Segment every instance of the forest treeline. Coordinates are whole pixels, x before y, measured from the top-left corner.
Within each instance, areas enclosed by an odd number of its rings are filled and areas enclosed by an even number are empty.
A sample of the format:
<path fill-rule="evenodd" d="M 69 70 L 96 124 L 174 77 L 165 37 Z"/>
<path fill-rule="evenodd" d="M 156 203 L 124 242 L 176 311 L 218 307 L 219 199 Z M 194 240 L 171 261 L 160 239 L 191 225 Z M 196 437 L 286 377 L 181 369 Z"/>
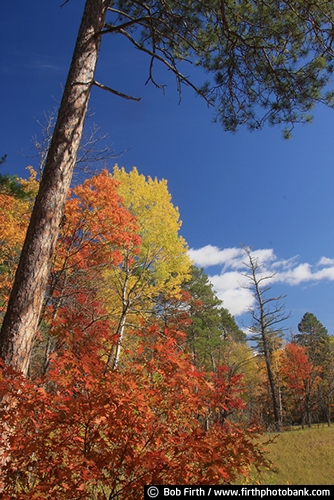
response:
<path fill-rule="evenodd" d="M 29 359 L 28 378 L 21 375 L 10 366 L 2 366 L 0 382 L 1 470 L 3 498 L 141 498 L 143 484 L 191 483 L 195 484 L 230 483 L 249 473 L 252 466 L 266 468 L 270 466 L 257 440 L 259 432 L 275 429 L 276 423 L 262 338 L 253 349 L 246 342 L 246 336 L 216 295 L 205 272 L 191 263 L 186 242 L 179 233 L 181 224 L 178 210 L 172 203 L 166 181 L 147 178 L 134 169 L 128 173 L 116 165 L 112 173 L 105 170 L 88 178 L 70 191 L 63 216 L 37 333 Z M 314 315 L 308 312 L 303 316 L 291 341 L 283 342 L 280 330 L 265 332 L 282 428 L 296 424 L 311 426 L 315 422 L 331 423 L 333 416 L 333 392 L 334 384 L 333 343 L 326 329 Z M 35 172 L 31 167 L 29 180 L 2 177 L 0 196 L 0 296 L 2 317 L 5 310 L 38 185 Z"/>

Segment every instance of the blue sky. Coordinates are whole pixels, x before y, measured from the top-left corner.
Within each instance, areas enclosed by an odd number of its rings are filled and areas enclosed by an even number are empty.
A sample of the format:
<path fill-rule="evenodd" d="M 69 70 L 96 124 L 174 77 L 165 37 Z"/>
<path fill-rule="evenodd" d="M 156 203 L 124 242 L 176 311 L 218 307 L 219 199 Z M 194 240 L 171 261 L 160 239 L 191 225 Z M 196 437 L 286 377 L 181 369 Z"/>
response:
<path fill-rule="evenodd" d="M 96 88 L 92 92 L 90 107 L 94 113 L 86 125 L 96 124 L 116 153 L 126 151 L 122 156 L 109 163 L 110 169 L 115 162 L 129 170 L 135 165 L 142 174 L 167 179 L 174 204 L 178 205 L 183 223 L 181 232 L 189 244 L 191 255 L 197 264 L 205 268 L 225 306 L 235 315 L 237 322 L 248 322 L 242 311 L 251 304 L 251 298 L 242 287 L 243 257 L 240 252 L 240 244 L 251 245 L 268 273 L 277 272 L 272 284 L 273 295 L 284 294 L 286 307 L 292 314 L 286 325 L 294 331 L 306 310 L 313 313 L 334 334 L 334 240 L 333 227 L 334 205 L 334 111 L 321 107 L 315 108 L 313 125 L 295 126 L 292 140 L 285 141 L 279 128 L 266 127 L 261 131 L 251 133 L 242 128 L 235 134 L 226 133 L 219 124 L 213 123 L 213 111 L 188 88 L 184 88 L 181 104 L 172 74 L 157 66 L 156 78 L 161 83 L 166 84 L 165 95 L 151 84 L 145 85 L 148 75 L 148 59 L 116 36 L 108 36 L 103 39 L 96 80 L 125 93 L 142 97 L 141 103 L 126 101 Z M 37 168 L 38 164 L 32 144 L 32 135 L 41 136 L 38 121 L 44 122 L 43 114 L 52 110 L 59 102 L 70 62 L 84 4 L 84 0 L 71 0 L 61 9 L 62 0 L 20 0 L 7 3 L 0 21 L 1 52 L 0 83 L 2 99 L 1 116 L 0 156 L 9 155 L 2 171 L 26 176 L 25 168 L 29 163 Z M 203 75 L 186 66 L 183 70 L 200 82 Z"/>

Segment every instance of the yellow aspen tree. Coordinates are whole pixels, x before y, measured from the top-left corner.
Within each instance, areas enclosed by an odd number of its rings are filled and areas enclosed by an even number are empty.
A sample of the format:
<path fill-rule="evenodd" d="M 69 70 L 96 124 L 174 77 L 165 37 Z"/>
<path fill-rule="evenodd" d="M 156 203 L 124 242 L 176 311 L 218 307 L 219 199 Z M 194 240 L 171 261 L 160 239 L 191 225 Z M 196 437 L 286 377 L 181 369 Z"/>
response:
<path fill-rule="evenodd" d="M 117 319 L 118 328 L 117 332 L 119 340 L 115 351 L 110 353 L 108 365 L 116 368 L 119 362 L 120 351 L 123 343 L 126 325 L 133 322 L 138 323 L 138 316 L 146 318 L 158 311 L 158 300 L 160 295 L 177 296 L 180 292 L 182 283 L 189 277 L 190 267 L 190 261 L 186 242 L 179 232 L 181 225 L 178 208 L 173 205 L 166 180 L 147 178 L 134 167 L 129 173 L 115 165 L 112 177 L 119 182 L 118 191 L 123 200 L 124 205 L 137 220 L 141 242 L 140 248 L 125 248 L 123 261 L 121 266 L 112 268 L 105 273 L 105 278 L 110 284 L 109 288 L 108 305 L 110 311 Z"/>

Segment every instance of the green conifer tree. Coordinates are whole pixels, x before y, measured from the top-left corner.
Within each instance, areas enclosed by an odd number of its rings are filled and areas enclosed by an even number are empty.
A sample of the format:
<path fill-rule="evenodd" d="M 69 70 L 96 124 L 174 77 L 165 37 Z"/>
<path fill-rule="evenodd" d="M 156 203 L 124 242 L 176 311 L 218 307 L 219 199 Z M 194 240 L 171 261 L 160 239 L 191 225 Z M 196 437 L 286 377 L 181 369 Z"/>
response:
<path fill-rule="evenodd" d="M 224 342 L 231 338 L 238 341 L 244 341 L 245 335 L 238 327 L 232 315 L 222 305 L 222 301 L 218 298 L 208 277 L 203 270 L 193 265 L 191 268 L 191 279 L 182 287 L 191 294 L 190 309 L 191 324 L 187 329 L 188 345 L 193 356 L 194 361 L 199 368 L 204 368 L 212 370 L 216 370 L 217 366 L 222 362 L 222 357 L 224 346 Z"/>

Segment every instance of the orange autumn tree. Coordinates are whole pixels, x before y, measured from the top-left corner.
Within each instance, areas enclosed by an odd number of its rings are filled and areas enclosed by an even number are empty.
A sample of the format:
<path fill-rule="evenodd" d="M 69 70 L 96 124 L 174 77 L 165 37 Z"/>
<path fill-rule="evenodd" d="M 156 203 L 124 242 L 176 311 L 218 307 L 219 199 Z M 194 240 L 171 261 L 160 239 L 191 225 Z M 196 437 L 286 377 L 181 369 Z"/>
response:
<path fill-rule="evenodd" d="M 118 183 L 109 176 L 106 169 L 99 174 L 94 176 L 72 190 L 65 206 L 65 210 L 55 256 L 49 280 L 48 293 L 44 305 L 39 337 L 35 346 L 30 374 L 43 371 L 47 368 L 50 353 L 63 342 L 58 325 L 66 321 L 71 323 L 71 315 L 79 315 L 93 323 L 101 318 L 108 319 L 108 314 L 104 307 L 102 298 L 108 293 L 104 286 L 102 276 L 106 269 L 121 266 L 123 249 L 130 249 L 135 255 L 140 244 L 140 238 L 137 234 L 137 224 L 135 219 L 122 204 L 122 200 L 116 189 Z"/>
<path fill-rule="evenodd" d="M 281 372 L 286 385 L 286 390 L 285 399 L 293 422 L 297 422 L 302 424 L 303 427 L 306 424 L 311 427 L 311 412 L 313 399 L 320 381 L 320 376 L 321 370 L 312 363 L 309 358 L 305 347 L 294 343 L 289 343 L 284 348 L 282 359 Z"/>
<path fill-rule="evenodd" d="M 7 189 L 6 183 L 0 186 L 0 286 L 0 311 L 3 312 L 7 303 L 14 278 L 21 250 L 23 244 L 31 213 L 33 202 L 38 189 L 38 183 L 36 179 L 36 173 L 32 167 L 27 167 L 30 175 L 28 180 L 19 178 L 15 178 L 15 182 L 16 190 L 11 189 Z"/>

